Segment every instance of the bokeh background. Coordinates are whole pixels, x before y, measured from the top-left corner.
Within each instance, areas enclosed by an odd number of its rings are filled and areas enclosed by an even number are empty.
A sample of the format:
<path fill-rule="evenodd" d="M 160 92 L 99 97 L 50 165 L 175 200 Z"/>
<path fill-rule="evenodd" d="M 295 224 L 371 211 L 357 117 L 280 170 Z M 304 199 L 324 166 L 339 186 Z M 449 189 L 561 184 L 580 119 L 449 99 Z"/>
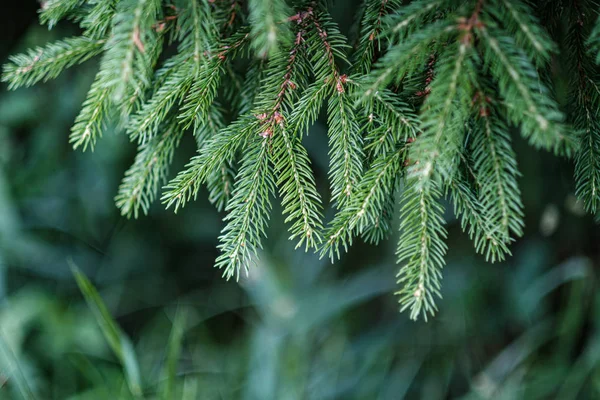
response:
<path fill-rule="evenodd" d="M 504 263 L 488 264 L 475 251 L 448 208 L 450 247 L 438 316 L 428 322 L 410 322 L 406 314 L 399 314 L 395 296 L 395 237 L 377 247 L 359 243 L 336 265 L 292 249 L 276 208 L 260 263 L 239 283 L 222 281 L 219 271 L 212 267 L 223 216 L 206 201 L 206 193 L 176 215 L 157 203 L 148 216 L 135 221 L 122 218 L 112 202 L 122 175 L 134 158 L 135 146 L 109 128 L 93 153 L 74 152 L 68 142 L 69 131 L 95 73 L 97 59 L 71 70 L 51 82 L 12 92 L 0 86 L 0 399 L 127 399 L 131 398 L 206 399 L 600 399 L 600 297 L 598 282 L 600 228 L 573 197 L 572 163 L 529 148 L 515 137 L 521 172 L 527 225 L 525 236 L 512 246 L 514 256 Z M 51 31 L 37 24 L 37 1 L 23 0 L 3 14 L 0 26 L 0 61 L 12 54 L 77 32 L 68 22 Z M 307 142 L 323 194 L 326 190 L 327 151 L 324 124 L 316 124 Z M 111 321 L 100 316 L 91 291 L 87 303 L 71 271 L 76 265 L 96 288 L 117 329 L 113 329 L 121 354 L 110 345 Z M 178 152 L 173 171 L 183 166 L 195 150 L 190 137 Z M 339 2 L 334 15 L 345 27 L 356 2 Z"/>

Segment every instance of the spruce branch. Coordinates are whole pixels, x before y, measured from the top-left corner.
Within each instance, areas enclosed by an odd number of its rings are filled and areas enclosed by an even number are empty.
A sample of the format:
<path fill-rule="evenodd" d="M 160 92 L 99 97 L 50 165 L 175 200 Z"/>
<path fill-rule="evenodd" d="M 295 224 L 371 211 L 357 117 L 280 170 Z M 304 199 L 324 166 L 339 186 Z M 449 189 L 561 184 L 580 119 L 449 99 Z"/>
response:
<path fill-rule="evenodd" d="M 331 95 L 331 87 L 325 84 L 321 81 L 315 81 L 306 89 L 293 110 L 290 119 L 292 125 L 296 127 L 301 137 L 318 118 L 322 105 L 326 98 Z"/>
<path fill-rule="evenodd" d="M 322 219 L 321 208 L 321 199 L 316 189 L 316 185 L 307 152 L 300 142 L 299 137 L 293 135 L 284 128 L 277 127 L 274 132 L 273 143 L 273 161 L 277 178 L 277 182 L 282 198 L 283 213 L 288 215 L 284 222 L 292 222 L 290 229 L 291 235 L 288 240 L 298 240 L 296 248 L 304 246 L 306 250 L 317 247 L 321 242 Z"/>
<path fill-rule="evenodd" d="M 234 165 L 234 159 L 224 161 L 207 176 L 206 181 L 209 192 L 209 201 L 220 211 L 224 209 L 231 196 L 232 189 L 235 176 L 233 165 Z M 223 111 L 219 105 L 215 103 L 210 108 L 208 112 L 206 123 L 199 129 L 195 131 L 195 135 L 198 146 L 198 149 L 202 149 L 205 143 L 212 138 L 217 136 L 221 130 L 225 129 L 226 126 Z"/>
<path fill-rule="evenodd" d="M 112 100 L 121 110 L 124 115 L 128 115 L 131 111 L 136 109 L 143 97 L 146 89 L 150 86 L 158 45 L 159 35 L 151 28 L 157 21 L 161 6 L 161 0 L 121 0 L 117 5 L 117 10 L 112 23 L 111 36 L 106 46 L 103 60 L 101 65 L 103 84 L 106 90 L 110 90 Z"/>
<path fill-rule="evenodd" d="M 84 2 L 84 0 L 44 0 L 42 4 L 40 12 L 40 22 L 43 24 L 47 24 L 50 29 L 59 21 L 78 10 Z"/>
<path fill-rule="evenodd" d="M 553 151 L 558 154 L 569 154 L 575 149 L 575 143 L 563 126 L 563 117 L 556 104 L 549 95 L 548 91 L 541 82 L 535 69 L 531 62 L 516 45 L 513 39 L 492 28 L 488 28 L 480 24 L 476 29 L 486 45 L 484 52 L 484 60 L 486 69 L 494 78 L 498 84 L 502 96 L 509 105 L 507 112 L 508 116 L 513 123 L 520 126 L 521 132 L 529 141 L 532 146 Z"/>
<path fill-rule="evenodd" d="M 137 218 L 140 210 L 147 215 L 150 206 L 154 200 L 159 189 L 166 181 L 175 150 L 179 145 L 183 132 L 175 119 L 171 118 L 163 128 L 161 135 L 155 136 L 140 146 L 134 163 L 126 173 L 115 200 L 117 205 L 121 210 L 122 215 Z"/>
<path fill-rule="evenodd" d="M 329 173 L 332 192 L 332 199 L 338 207 L 342 207 L 357 183 L 362 171 L 362 163 L 364 156 L 362 152 L 362 139 L 355 114 L 354 103 L 352 96 L 348 91 L 346 75 L 341 75 L 335 57 L 346 61 L 343 51 L 346 46 L 345 39 L 326 13 L 315 12 L 309 11 L 309 18 L 320 40 L 321 49 L 325 56 L 330 74 L 324 78 L 325 83 L 331 85 L 333 92 L 328 103 L 329 128 L 328 132 L 329 140 L 330 169 Z"/>
<path fill-rule="evenodd" d="M 361 233 L 361 238 L 367 243 L 377 245 L 382 241 L 388 238 L 394 226 L 393 223 L 394 212 L 396 201 L 395 196 L 388 196 L 384 201 L 378 216 L 374 220 L 372 224 L 365 227 Z M 398 176 L 394 185 L 398 187 L 401 181 Z"/>
<path fill-rule="evenodd" d="M 116 12 L 116 7 L 118 0 L 89 0 L 85 1 L 91 6 L 91 8 L 86 16 L 82 20 L 80 24 L 85 30 L 83 35 L 92 38 L 105 38 L 108 36 L 112 26 L 113 18 Z"/>
<path fill-rule="evenodd" d="M 186 166 L 184 170 L 179 172 L 177 176 L 165 186 L 165 192 L 161 199 L 168 209 L 173 205 L 175 212 L 192 199 L 196 198 L 201 186 L 214 171 L 219 169 L 223 164 L 233 160 L 238 149 L 245 145 L 247 140 L 260 129 L 259 121 L 254 116 L 246 115 L 231 124 L 207 141 L 198 154 Z"/>
<path fill-rule="evenodd" d="M 250 64 L 241 90 L 239 94 L 239 106 L 238 115 L 244 115 L 248 113 L 252 110 L 255 101 L 261 88 L 261 83 L 265 78 L 266 66 L 267 62 L 261 59 L 260 60 L 256 60 Z"/>
<path fill-rule="evenodd" d="M 365 122 L 366 126 L 364 130 L 368 133 L 365 138 L 365 149 L 372 157 L 392 151 L 396 143 L 407 141 L 415 138 L 421 132 L 420 121 L 413 108 L 396 94 L 391 91 L 386 89 L 377 92 L 370 98 L 363 99 L 363 103 L 366 115 Z"/>
<path fill-rule="evenodd" d="M 360 23 L 360 39 L 356 50 L 353 55 L 353 69 L 358 73 L 362 74 L 366 73 L 370 70 L 374 60 L 376 52 L 382 51 L 382 41 L 381 34 L 383 30 L 383 19 L 392 11 L 399 8 L 402 2 L 399 0 L 364 0 L 365 9 L 363 17 Z"/>
<path fill-rule="evenodd" d="M 293 39 L 293 35 L 289 26 L 288 19 L 292 14 L 291 8 L 287 5 L 285 0 L 250 0 L 249 5 L 252 42 L 252 47 L 259 58 L 263 58 L 274 55 L 282 47 L 288 47 Z"/>
<path fill-rule="evenodd" d="M 242 269 L 248 272 L 253 257 L 262 246 L 261 238 L 266 236 L 266 225 L 272 209 L 270 199 L 274 194 L 275 187 L 272 168 L 269 163 L 269 139 L 256 136 L 249 141 L 249 145 L 242 159 L 242 164 L 237 176 L 233 196 L 226 209 L 230 213 L 224 218 L 227 223 L 219 239 L 220 243 L 218 247 L 221 252 L 216 261 L 216 266 L 223 270 L 223 276 L 229 279 L 235 275 L 238 280 Z"/>
<path fill-rule="evenodd" d="M 400 311 L 409 310 L 411 319 L 416 320 L 421 316 L 426 320 L 437 312 L 435 297 L 441 298 L 441 290 L 442 269 L 445 263 L 444 258 L 447 248 L 444 240 L 447 235 L 444 225 L 443 215 L 444 211 L 438 200 L 442 195 L 435 182 L 424 185 L 419 185 L 414 181 L 405 187 L 402 196 L 402 203 L 400 229 L 401 233 L 398 243 L 397 254 L 399 263 L 403 264 L 397 275 L 397 282 L 402 288 L 395 293 L 399 296 Z"/>
<path fill-rule="evenodd" d="M 358 182 L 362 173 L 362 164 L 364 157 L 362 150 L 362 140 L 353 105 L 343 86 L 339 86 L 340 89 L 330 98 L 328 108 L 329 119 L 330 157 L 330 176 L 332 195 L 332 200 L 341 208 L 350 196 Z M 340 78 L 339 85 L 343 85 L 344 78 Z"/>
<path fill-rule="evenodd" d="M 450 21 L 444 20 L 439 20 L 413 33 L 400 43 L 394 46 L 382 57 L 378 61 L 371 72 L 362 79 L 365 86 L 364 96 L 368 97 L 375 94 L 392 82 L 397 83 L 404 77 L 412 74 L 421 69 L 426 60 L 430 57 L 431 52 L 435 50 L 434 43 L 443 42 L 458 31 L 458 27 Z"/>
<path fill-rule="evenodd" d="M 575 158 L 575 168 L 576 194 L 584 203 L 588 211 L 595 214 L 600 207 L 600 125 L 594 116 L 594 112 L 588 106 L 584 106 L 583 113 L 575 121 L 578 127 L 583 128 L 579 149 Z"/>
<path fill-rule="evenodd" d="M 164 183 L 161 201 L 176 211 L 197 197 L 203 184 L 217 210 L 227 210 L 226 225 L 220 237 L 218 265 L 228 279 L 249 268 L 266 234 L 273 196 L 278 190 L 290 238 L 299 247 L 309 248 L 335 259 L 359 237 L 376 244 L 392 230 L 397 191 L 402 187 L 398 276 L 400 309 L 426 319 L 436 312 L 446 249 L 442 194 L 449 196 L 462 228 L 489 262 L 505 260 L 512 241 L 523 233 L 524 219 L 518 169 L 508 129 L 518 131 L 532 146 L 575 157 L 575 191 L 591 213 L 600 209 L 600 128 L 596 111 L 600 106 L 599 74 L 600 22 L 591 4 L 578 4 L 549 21 L 536 15 L 547 8 L 520 0 L 411 0 L 365 0 L 355 19 L 360 27 L 353 50 L 329 14 L 329 1 L 241 0 L 46 0 L 39 18 L 51 27 L 66 17 L 79 24 L 84 34 L 39 47 L 9 59 L 1 79 L 12 89 L 52 79 L 65 69 L 101 54 L 99 69 L 69 136 L 74 147 L 93 148 L 109 124 L 125 130 L 138 147 L 137 154 L 120 187 L 116 201 L 123 215 L 136 218 L 147 211 Z M 324 229 L 322 203 L 309 153 L 302 143 L 310 127 L 316 123 L 326 103 L 329 159 L 327 174 L 336 215 Z M 188 130 L 194 136 L 198 153 L 167 183 L 170 165 L 181 140 Z M 559 106 L 563 91 L 554 81 L 555 70 L 567 75 L 568 98 Z M 552 40 L 562 21 L 567 33 L 558 47 Z"/>
<path fill-rule="evenodd" d="M 517 168 L 516 157 L 512 148 L 507 126 L 503 122 L 487 105 L 482 104 L 471 144 L 474 171 L 480 184 L 478 188 L 480 205 L 483 212 L 491 225 L 496 227 L 500 241 L 509 244 L 514 236 L 520 237 L 523 233 L 523 207 L 517 178 L 520 174 Z"/>
<path fill-rule="evenodd" d="M 404 39 L 417 30 L 426 22 L 431 22 L 432 16 L 446 5 L 446 0 L 417 0 L 397 9 L 397 12 L 389 17 L 386 24 L 388 28 L 386 33 L 400 40 Z"/>
<path fill-rule="evenodd" d="M 128 134 L 132 140 L 144 143 L 156 135 L 159 127 L 164 121 L 170 113 L 174 105 L 179 104 L 189 91 L 193 82 L 194 74 L 194 69 L 193 62 L 189 59 L 182 59 L 181 55 L 176 55 L 173 60 L 167 61 L 165 68 L 168 70 L 162 73 L 162 78 L 160 84 L 156 85 L 158 89 L 152 96 L 149 101 L 145 102 L 138 111 L 131 119 L 127 127 Z"/>
<path fill-rule="evenodd" d="M 541 67 L 547 63 L 550 59 L 551 54 L 556 52 L 557 48 L 547 32 L 541 27 L 532 9 L 526 3 L 519 0 L 501 0 L 496 4 L 491 4 L 485 7 L 485 11 L 489 13 L 495 20 L 499 24 L 503 25 L 505 29 L 513 35 L 516 45 L 522 49 L 530 56 L 536 67 Z"/>
<path fill-rule="evenodd" d="M 180 119 L 180 123 L 187 129 L 193 124 L 196 129 L 203 124 L 207 112 L 217 94 L 223 66 L 228 57 L 233 57 L 246 43 L 249 36 L 248 32 L 240 31 L 226 40 L 220 47 L 216 47 L 216 43 L 209 41 L 215 48 L 215 52 L 211 54 L 207 61 L 203 63 L 200 69 L 195 77 L 194 82 L 188 94 L 185 98 L 181 110 Z"/>
<path fill-rule="evenodd" d="M 260 120 L 261 128 L 259 135 L 272 140 L 271 160 L 275 168 L 276 182 L 282 198 L 283 214 L 287 215 L 285 222 L 291 222 L 290 233 L 290 240 L 298 240 L 296 247 L 315 248 L 321 241 L 321 200 L 317 191 L 307 152 L 302 145 L 294 123 L 288 124 L 288 120 L 294 121 L 290 111 L 298 99 L 297 88 L 307 85 L 301 74 L 305 32 L 300 26 L 296 38 L 288 51 L 278 53 L 270 60 L 262 90 L 257 99 L 256 117 Z M 315 114 L 317 111 L 309 111 L 302 114 Z M 307 104 L 318 108 L 318 104 Z"/>
<path fill-rule="evenodd" d="M 355 235 L 381 222 L 381 215 L 388 211 L 388 199 L 393 199 L 397 182 L 403 166 L 406 155 L 406 148 L 402 147 L 386 155 L 382 155 L 375 160 L 365 174 L 356 190 L 342 210 L 338 212 L 325 233 L 327 240 L 321 251 L 321 256 L 327 255 L 333 260 L 340 257 L 340 247 L 347 251 Z"/>
<path fill-rule="evenodd" d="M 421 118 L 421 127 L 422 133 L 411 147 L 409 157 L 413 165 L 408 168 L 408 174 L 423 183 L 437 175 L 445 181 L 449 181 L 454 173 L 464 136 L 464 127 L 469 115 L 473 90 L 472 86 L 474 67 L 470 59 L 472 50 L 469 40 L 462 40 L 447 48 L 438 61 L 437 75 L 431 84 L 429 94 L 424 103 Z"/>
<path fill-rule="evenodd" d="M 594 40 L 598 40 L 599 29 L 597 24 L 590 30 L 590 26 L 594 17 L 579 7 L 575 7 L 573 11 L 573 21 L 568 37 L 568 46 L 570 65 L 570 81 L 569 112 L 574 127 L 579 133 L 580 145 L 575 157 L 575 170 L 576 194 L 584 203 L 586 210 L 595 214 L 600 207 L 600 125 L 595 117 L 596 111 L 600 105 L 600 76 L 597 69 L 597 62 L 594 58 Z"/>
<path fill-rule="evenodd" d="M 595 53 L 596 55 L 596 63 L 600 65 L 600 14 L 597 19 L 593 29 L 589 36 L 586 43 L 589 48 L 590 52 Z"/>
<path fill-rule="evenodd" d="M 21 87 L 29 87 L 41 81 L 46 81 L 55 78 L 66 69 L 74 65 L 79 64 L 101 53 L 106 42 L 105 40 L 97 40 L 88 38 L 84 36 L 80 36 L 62 40 L 29 50 L 25 54 L 14 55 L 9 58 L 10 62 L 4 65 L 3 69 L 2 82 L 9 82 L 9 89 L 15 89 Z"/>
<path fill-rule="evenodd" d="M 463 231 L 467 232 L 474 245 L 477 252 L 484 255 L 487 261 L 492 262 L 499 261 L 503 261 L 507 255 L 511 255 L 508 245 L 505 239 L 499 231 L 497 226 L 490 221 L 489 216 L 484 207 L 474 193 L 474 189 L 470 188 L 468 184 L 459 173 L 449 186 L 450 197 L 454 206 L 455 215 L 460 218 L 461 227 Z"/>
<path fill-rule="evenodd" d="M 105 73 L 102 68 L 97 74 L 79 113 L 71 130 L 69 141 L 73 146 L 74 150 L 80 147 L 85 151 L 89 147 L 93 150 L 98 138 L 102 136 L 102 132 L 108 120 L 110 110 L 112 106 L 110 95 L 111 92 L 105 88 L 104 84 L 105 80 Z"/>

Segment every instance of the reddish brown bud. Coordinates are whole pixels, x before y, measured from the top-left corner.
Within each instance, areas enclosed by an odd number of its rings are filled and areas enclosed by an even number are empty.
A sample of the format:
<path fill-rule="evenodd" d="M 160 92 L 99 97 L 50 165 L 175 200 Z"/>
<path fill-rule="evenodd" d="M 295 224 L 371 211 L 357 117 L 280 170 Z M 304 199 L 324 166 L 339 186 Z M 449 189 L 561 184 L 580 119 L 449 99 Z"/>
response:
<path fill-rule="evenodd" d="M 260 133 L 260 136 L 264 138 L 268 138 L 272 137 L 273 133 L 274 132 L 270 129 L 272 128 L 267 128 L 266 130 Z"/>
<path fill-rule="evenodd" d="M 282 115 L 280 113 L 276 111 L 273 115 L 273 120 L 274 118 L 275 122 L 281 125 L 283 124 L 284 119 Z"/>

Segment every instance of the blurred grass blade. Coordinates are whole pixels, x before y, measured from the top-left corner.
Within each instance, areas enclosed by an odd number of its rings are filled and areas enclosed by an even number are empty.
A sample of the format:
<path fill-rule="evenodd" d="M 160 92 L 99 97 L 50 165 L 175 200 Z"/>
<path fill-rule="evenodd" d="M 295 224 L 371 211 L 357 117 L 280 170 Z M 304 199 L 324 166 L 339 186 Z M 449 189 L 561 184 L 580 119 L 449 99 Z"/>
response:
<path fill-rule="evenodd" d="M 182 400 L 194 400 L 198 399 L 198 380 L 195 376 L 186 377 L 184 384 L 183 392 L 182 396 Z"/>
<path fill-rule="evenodd" d="M 175 394 L 177 367 L 181 352 L 182 342 L 185 326 L 185 312 L 178 309 L 175 315 L 167 349 L 167 357 L 164 371 L 163 373 L 166 378 L 164 385 L 162 398 L 165 400 L 171 400 L 175 398 Z"/>
<path fill-rule="evenodd" d="M 96 289 L 82 272 L 71 262 L 72 270 L 78 285 L 88 305 L 91 309 L 103 333 L 105 338 L 122 365 L 125 371 L 127 382 L 132 394 L 137 397 L 142 397 L 142 388 L 138 362 L 132 345 L 129 339 L 120 329 L 113 319 L 101 298 Z"/>
<path fill-rule="evenodd" d="M 105 398 L 115 397 L 111 387 L 107 385 L 101 372 L 85 355 L 78 353 L 73 354 L 69 355 L 70 362 L 81 372 L 82 376 L 90 382 L 93 387 L 98 388 Z"/>
<path fill-rule="evenodd" d="M 5 340 L 2 332 L 0 329 L 0 376 L 5 383 L 6 384 L 13 384 L 21 398 L 25 400 L 35 400 L 37 398 L 27 382 L 26 376 L 23 371 L 16 356 Z M 3 396 L 3 391 L 2 384 L 0 384 L 0 396 Z"/>

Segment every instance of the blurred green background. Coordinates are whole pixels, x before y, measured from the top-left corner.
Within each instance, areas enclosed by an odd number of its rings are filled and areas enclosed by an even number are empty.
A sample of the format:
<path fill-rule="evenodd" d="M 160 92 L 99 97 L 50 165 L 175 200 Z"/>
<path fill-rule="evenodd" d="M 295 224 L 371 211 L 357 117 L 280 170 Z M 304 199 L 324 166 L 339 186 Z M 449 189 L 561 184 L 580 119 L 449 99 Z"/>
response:
<path fill-rule="evenodd" d="M 377 247 L 359 243 L 335 266 L 312 255 L 295 252 L 276 209 L 267 244 L 257 267 L 239 283 L 223 281 L 213 266 L 222 217 L 203 196 L 176 215 L 156 204 L 148 218 L 124 220 L 112 202 L 122 175 L 134 158 L 135 146 L 109 129 L 93 153 L 74 152 L 68 143 L 69 130 L 97 68 L 93 60 L 51 82 L 13 92 L 0 88 L 0 399 L 309 399 L 600 399 L 600 298 L 597 279 L 600 231 L 591 216 L 585 216 L 573 195 L 571 163 L 531 149 L 517 140 L 527 223 L 526 235 L 512 246 L 514 257 L 501 264 L 486 264 L 474 251 L 449 210 L 448 215 L 450 238 L 448 263 L 444 271 L 443 296 L 437 317 L 427 323 L 410 321 L 400 313 L 393 292 L 395 288 L 395 237 Z M 28 0 L 6 14 L 0 27 L 0 59 L 4 62 L 9 54 L 77 32 L 67 22 L 51 32 L 37 24 L 36 1 Z M 307 140 L 322 191 L 326 188 L 327 150 L 323 124 L 318 124 Z M 181 167 L 195 151 L 190 137 L 179 152 L 173 170 Z M 81 292 L 71 270 L 76 265 L 97 289 L 99 297 L 80 274 Z M 335 11 L 340 21 L 353 7 L 343 6 Z"/>

